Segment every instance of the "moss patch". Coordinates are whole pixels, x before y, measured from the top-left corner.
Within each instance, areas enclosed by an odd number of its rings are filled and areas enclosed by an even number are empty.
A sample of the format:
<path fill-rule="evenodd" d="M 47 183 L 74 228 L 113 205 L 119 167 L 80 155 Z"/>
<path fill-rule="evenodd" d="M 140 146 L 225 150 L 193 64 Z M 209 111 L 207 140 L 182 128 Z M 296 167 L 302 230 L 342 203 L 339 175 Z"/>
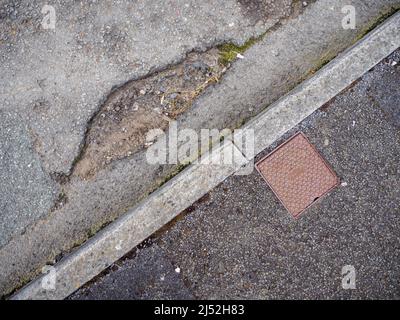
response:
<path fill-rule="evenodd" d="M 242 46 L 238 46 L 232 43 L 229 43 L 223 44 L 218 47 L 219 51 L 220 58 L 219 59 L 219 63 L 226 66 L 227 65 L 236 59 L 238 54 L 242 54 L 252 46 L 263 38 L 265 34 L 263 34 L 260 36 L 255 38 L 251 38 L 245 42 Z"/>
<path fill-rule="evenodd" d="M 384 12 L 383 11 L 382 15 L 375 20 L 371 22 L 369 26 L 366 27 L 357 39 L 357 41 L 360 40 L 366 35 L 384 22 L 400 10 L 400 5 L 395 6 L 391 7 Z"/>

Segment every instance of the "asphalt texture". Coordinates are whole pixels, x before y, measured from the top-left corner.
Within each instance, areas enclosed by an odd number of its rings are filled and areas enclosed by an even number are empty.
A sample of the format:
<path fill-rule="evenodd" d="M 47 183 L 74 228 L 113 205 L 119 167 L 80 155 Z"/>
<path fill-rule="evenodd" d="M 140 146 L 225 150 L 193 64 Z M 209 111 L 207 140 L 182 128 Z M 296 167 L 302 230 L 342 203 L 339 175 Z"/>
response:
<path fill-rule="evenodd" d="M 16 112 L 2 110 L 0 109 L 0 194 L 0 247 L 7 242 L 7 239 L 17 232 L 23 232 L 26 225 L 43 216 L 43 213 L 51 209 L 54 202 L 58 196 L 59 189 L 57 185 L 46 173 L 41 166 L 41 160 L 39 156 L 32 151 L 29 130 Z"/>
<path fill-rule="evenodd" d="M 342 7 L 350 2 L 345 0 L 307 1 L 307 6 L 298 1 L 257 0 L 247 1 L 170 1 L 167 6 L 163 1 L 142 2 L 120 1 L 54 1 L 56 24 L 54 30 L 42 28 L 42 4 L 26 0 L 18 1 L 0 1 L 0 111 L 18 114 L 20 121 L 12 123 L 16 132 L 21 125 L 28 135 L 29 141 L 25 141 L 24 133 L 14 137 L 17 145 L 8 150 L 22 164 L 16 167 L 1 164 L 0 184 L 4 186 L 1 190 L 0 207 L 7 206 L 5 225 L 0 235 L 0 297 L 5 296 L 37 276 L 44 264 L 53 264 L 106 225 L 119 217 L 157 188 L 177 170 L 176 166 L 151 165 L 146 162 L 144 149 L 109 164 L 95 175 L 86 180 L 77 174 L 77 165 L 84 157 L 85 143 L 94 118 L 109 97 L 129 81 L 134 82 L 185 60 L 190 52 L 202 52 L 223 43 L 243 44 L 247 40 L 268 32 L 265 36 L 234 61 L 220 82 L 209 87 L 179 119 L 180 125 L 194 129 L 234 127 L 251 117 L 288 92 L 323 64 L 350 46 L 381 19 L 400 6 L 400 0 L 350 1 L 357 9 L 357 25 L 355 30 L 342 29 Z M 25 189 L 24 182 L 32 180 L 41 186 L 36 193 Z M 35 165 L 24 171 L 24 155 L 35 160 Z M 10 188 L 7 179 L 15 175 L 15 183 Z M 6 117 L 0 117 L 0 126 L 7 126 Z M 22 205 L 6 206 L 17 201 Z M 258 10 L 268 4 L 266 10 Z"/>
<path fill-rule="evenodd" d="M 48 3 L 53 7 L 55 15 L 54 29 L 45 29 L 42 25 L 48 15 L 44 9 L 45 2 L 24 0 L 18 1 L 4 0 L 0 2 L 0 63 L 2 75 L 0 93 L 2 98 L 0 108 L 9 109 L 17 108 L 41 142 L 37 148 L 48 171 L 68 174 L 75 159 L 78 155 L 88 122 L 112 89 L 121 85 L 132 79 L 139 78 L 182 60 L 189 51 L 196 50 L 201 51 L 224 42 L 242 44 L 249 38 L 263 33 L 281 19 L 291 15 L 293 0 L 268 0 L 266 4 L 273 10 L 261 17 L 255 17 L 242 3 L 235 0 L 198 2 L 194 0 L 152 1 L 73 1 L 58 0 Z"/>
<path fill-rule="evenodd" d="M 303 131 L 341 179 L 341 185 L 307 210 L 296 220 L 289 215 L 257 172 L 244 176 L 232 176 L 184 212 L 175 220 L 102 274 L 73 294 L 69 299 L 173 299 L 177 298 L 220 299 L 400 299 L 400 204 L 399 160 L 400 150 L 399 114 L 400 98 L 400 49 L 284 136 L 272 146 L 257 156 L 258 160 L 299 131 Z M 354 265 L 356 289 L 343 289 L 341 272 L 344 265 Z"/>

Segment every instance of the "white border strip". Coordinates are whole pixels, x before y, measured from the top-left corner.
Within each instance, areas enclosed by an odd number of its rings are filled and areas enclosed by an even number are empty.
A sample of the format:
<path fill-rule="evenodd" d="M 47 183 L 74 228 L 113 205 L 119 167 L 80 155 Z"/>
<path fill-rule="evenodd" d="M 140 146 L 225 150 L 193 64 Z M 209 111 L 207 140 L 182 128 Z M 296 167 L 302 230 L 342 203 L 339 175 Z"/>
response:
<path fill-rule="evenodd" d="M 239 149 L 229 140 L 223 145 L 212 152 L 207 156 L 212 157 L 221 153 L 227 148 L 234 148 L 235 165 L 229 166 L 215 166 L 196 164 L 190 166 L 171 180 L 126 214 L 101 231 L 74 252 L 54 266 L 56 277 L 55 290 L 44 290 L 42 283 L 44 276 L 37 278 L 14 295 L 10 299 L 64 299 L 84 284 L 123 256 L 205 194 L 252 159 L 245 159 Z M 400 46 L 400 13 L 397 13 L 347 51 L 339 56 L 309 79 L 272 105 L 244 126 L 243 129 L 253 129 L 255 134 L 255 155 L 269 146 L 281 136 L 339 93 L 390 54 Z"/>

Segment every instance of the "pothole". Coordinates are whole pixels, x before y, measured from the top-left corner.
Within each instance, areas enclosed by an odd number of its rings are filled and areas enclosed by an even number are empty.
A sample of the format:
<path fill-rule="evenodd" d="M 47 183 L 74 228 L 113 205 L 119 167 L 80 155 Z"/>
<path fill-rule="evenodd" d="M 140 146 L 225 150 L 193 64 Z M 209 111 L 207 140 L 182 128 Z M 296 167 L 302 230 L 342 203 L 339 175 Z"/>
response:
<path fill-rule="evenodd" d="M 202 53 L 191 52 L 184 61 L 174 66 L 145 78 L 129 82 L 111 93 L 92 121 L 86 136 L 85 146 L 81 156 L 75 167 L 74 174 L 84 179 L 89 178 L 112 162 L 129 156 L 145 146 L 146 133 L 152 129 L 159 128 L 163 130 L 167 128 L 169 121 L 173 120 L 190 108 L 196 98 L 209 86 L 219 81 L 228 66 L 220 61 L 220 52 L 216 47 Z"/>

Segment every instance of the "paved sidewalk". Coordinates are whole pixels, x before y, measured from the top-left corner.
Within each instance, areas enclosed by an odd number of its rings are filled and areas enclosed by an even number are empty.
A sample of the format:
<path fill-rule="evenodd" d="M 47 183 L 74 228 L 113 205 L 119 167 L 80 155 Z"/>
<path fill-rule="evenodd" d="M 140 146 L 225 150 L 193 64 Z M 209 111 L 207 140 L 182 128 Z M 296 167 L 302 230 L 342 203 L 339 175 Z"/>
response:
<path fill-rule="evenodd" d="M 310 208 L 297 220 L 292 219 L 256 171 L 248 176 L 232 176 L 184 212 L 173 222 L 91 282 L 72 295 L 69 299 L 174 299 L 178 298 L 223 299 L 241 298 L 268 299 L 278 298 L 319 299 L 400 298 L 400 238 L 400 212 L 399 208 L 400 190 L 399 176 L 400 134 L 400 68 L 400 49 L 391 55 L 360 80 L 288 133 L 270 149 L 257 156 L 258 160 L 301 129 L 341 178 L 341 185 L 322 200 Z M 344 265 L 353 265 L 356 270 L 356 290 L 343 290 L 341 271 Z"/>

